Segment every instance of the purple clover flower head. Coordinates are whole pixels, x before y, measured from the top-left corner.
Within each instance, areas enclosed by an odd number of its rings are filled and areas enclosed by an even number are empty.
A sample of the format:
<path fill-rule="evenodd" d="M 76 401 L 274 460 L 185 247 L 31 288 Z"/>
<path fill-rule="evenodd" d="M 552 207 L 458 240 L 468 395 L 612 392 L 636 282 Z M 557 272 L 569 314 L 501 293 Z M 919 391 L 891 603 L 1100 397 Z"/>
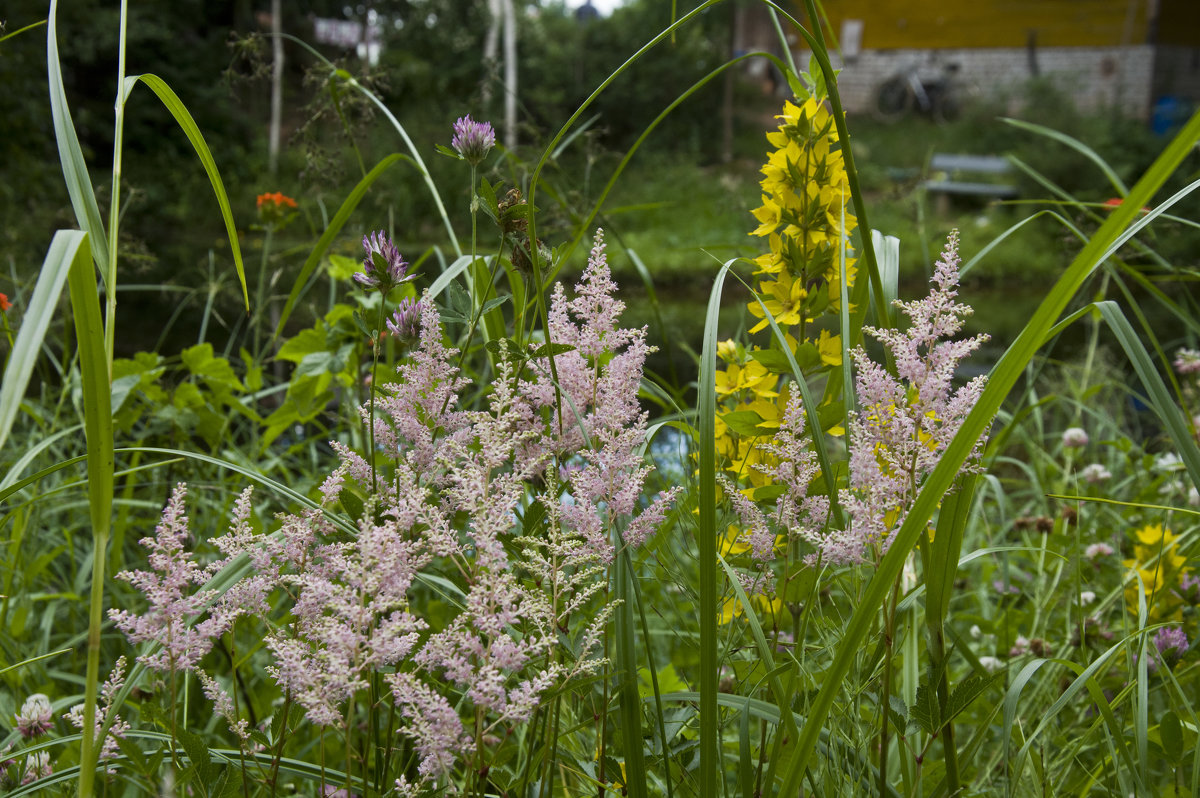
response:
<path fill-rule="evenodd" d="M 1189 648 L 1189 642 L 1182 628 L 1178 626 L 1162 627 L 1155 636 L 1154 641 L 1157 652 L 1155 659 L 1160 660 L 1170 668 L 1174 666 L 1187 652 Z"/>
<path fill-rule="evenodd" d="M 1112 546 L 1103 542 L 1088 545 L 1084 553 L 1086 558 L 1090 560 L 1095 560 L 1098 558 L 1108 556 L 1113 554 L 1114 550 Z"/>
<path fill-rule="evenodd" d="M 414 300 L 410 298 L 404 298 L 399 304 L 397 308 L 386 323 L 389 330 L 396 338 L 403 342 L 409 342 L 414 341 L 419 337 L 421 330 L 422 315 L 424 308 L 423 300 Z"/>
<path fill-rule="evenodd" d="M 15 716 L 17 731 L 23 739 L 33 739 L 49 732 L 53 726 L 52 710 L 49 699 L 45 694 L 35 693 L 26 698 L 20 710 Z"/>
<path fill-rule="evenodd" d="M 465 160 L 473 166 L 477 166 L 488 154 L 495 145 L 495 133 L 490 123 L 473 121 L 469 114 L 457 120 L 453 127 L 452 148 Z"/>
<path fill-rule="evenodd" d="M 354 279 L 368 289 L 377 289 L 385 294 L 396 286 L 415 277 L 407 274 L 408 263 L 404 261 L 393 241 L 382 230 L 363 237 L 363 247 L 367 251 L 363 263 L 363 271 L 355 273 Z"/>

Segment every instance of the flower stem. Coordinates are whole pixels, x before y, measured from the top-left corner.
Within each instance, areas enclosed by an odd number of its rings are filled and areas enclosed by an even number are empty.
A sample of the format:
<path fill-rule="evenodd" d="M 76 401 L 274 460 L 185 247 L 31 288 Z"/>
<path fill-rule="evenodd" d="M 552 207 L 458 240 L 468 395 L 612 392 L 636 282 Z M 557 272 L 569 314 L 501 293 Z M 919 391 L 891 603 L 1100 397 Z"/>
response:
<path fill-rule="evenodd" d="M 880 708 L 881 720 L 879 739 L 879 795 L 884 795 L 887 791 L 888 782 L 887 778 L 889 737 L 889 712 L 891 693 L 891 674 L 894 649 L 894 635 L 895 619 L 901 584 L 901 578 L 898 574 L 894 584 L 890 605 L 887 609 L 884 630 L 884 655 L 882 675 L 883 682 L 881 691 L 882 695 Z"/>
<path fill-rule="evenodd" d="M 369 448 L 369 459 L 371 471 L 372 487 L 372 494 L 378 493 L 377 479 L 375 432 L 375 410 L 377 391 L 377 371 L 379 356 L 379 345 L 383 330 L 386 305 L 386 296 L 381 294 L 380 308 L 378 320 L 372 341 L 373 356 L 369 402 L 368 408 L 369 412 L 368 434 Z"/>

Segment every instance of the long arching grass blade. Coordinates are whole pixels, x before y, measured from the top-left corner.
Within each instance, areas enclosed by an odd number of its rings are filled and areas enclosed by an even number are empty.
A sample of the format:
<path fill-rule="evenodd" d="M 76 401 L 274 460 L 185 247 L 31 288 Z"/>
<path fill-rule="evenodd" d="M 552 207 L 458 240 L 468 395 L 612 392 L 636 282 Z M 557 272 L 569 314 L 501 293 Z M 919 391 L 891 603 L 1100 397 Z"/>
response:
<path fill-rule="evenodd" d="M 227 231 L 235 266 L 243 293 L 246 309 L 249 310 L 249 297 L 237 231 L 226 191 L 215 162 L 202 134 L 190 113 L 176 94 L 161 78 L 150 73 L 126 78 L 123 97 L 128 97 L 136 83 L 141 82 L 154 93 L 172 115 L 192 145 L 211 183 Z"/>
<path fill-rule="evenodd" d="M 27 307 L 0 385 L 0 450 L 4 446 L 26 391 L 47 330 L 54 314 L 71 266 L 80 248 L 87 240 L 87 234 L 76 231 L 57 231 L 42 266 L 37 283 Z"/>
<path fill-rule="evenodd" d="M 736 260 L 725 263 L 714 280 L 706 313 L 699 378 L 697 392 L 699 472 L 697 548 L 699 579 L 700 689 L 699 723 L 700 765 L 697 776 L 700 795 L 704 798 L 716 798 L 720 790 L 718 711 L 717 603 L 716 450 L 715 420 L 717 408 L 715 383 L 717 330 L 724 280 Z"/>
<path fill-rule="evenodd" d="M 89 234 L 92 257 L 103 274 L 108 262 L 108 252 L 105 239 L 105 227 L 95 196 L 93 187 L 74 126 L 64 87 L 57 43 L 57 27 L 56 20 L 57 0 L 51 0 L 48 15 L 47 44 L 47 62 L 51 112 L 63 175 L 76 219 L 81 229 Z"/>
<path fill-rule="evenodd" d="M 92 578 L 89 606 L 89 624 L 87 648 L 87 675 L 83 719 L 83 729 L 94 729 L 99 673 L 100 638 L 103 621 L 103 600 L 106 557 L 105 552 L 110 530 L 114 480 L 114 451 L 110 380 L 95 272 L 90 259 L 86 234 L 71 232 L 65 234 L 79 239 L 71 265 L 68 281 L 75 324 L 83 386 L 84 423 L 88 456 L 88 496 L 93 539 Z M 84 798 L 90 797 L 97 759 L 96 740 L 89 734 L 84 734 L 80 762 L 79 793 Z"/>
<path fill-rule="evenodd" d="M 1200 485 L 1200 448 L 1197 444 L 1190 425 L 1156 370 L 1148 352 L 1117 303 L 1110 301 L 1104 301 L 1094 305 L 1117 339 L 1147 392 L 1151 405 L 1164 424 L 1176 451 L 1183 461 L 1194 484 Z"/>
<path fill-rule="evenodd" d="M 614 543 L 620 550 L 615 566 L 616 597 L 622 603 L 616 608 L 615 625 L 616 658 L 619 707 L 619 723 L 624 741 L 625 784 L 629 794 L 635 798 L 645 798 L 647 777 L 643 751 L 642 716 L 642 703 L 639 696 L 635 635 L 635 600 L 632 594 L 633 574 L 628 550 L 619 538 L 620 533 L 614 529 Z"/>
<path fill-rule="evenodd" d="M 381 174 L 397 162 L 405 159 L 411 161 L 408 157 L 398 153 L 393 153 L 380 161 L 360 180 L 348 195 L 332 218 L 308 256 L 295 281 L 280 315 L 274 334 L 278 337 L 291 314 L 302 292 L 313 272 L 369 188 Z"/>
<path fill-rule="evenodd" d="M 1124 183 L 1099 154 L 1085 144 L 1066 134 L 1038 124 L 1012 118 L 1001 117 L 1001 121 L 1014 127 L 1046 137 L 1063 144 L 1080 153 L 1097 166 L 1114 188 L 1123 196 L 1129 192 Z"/>

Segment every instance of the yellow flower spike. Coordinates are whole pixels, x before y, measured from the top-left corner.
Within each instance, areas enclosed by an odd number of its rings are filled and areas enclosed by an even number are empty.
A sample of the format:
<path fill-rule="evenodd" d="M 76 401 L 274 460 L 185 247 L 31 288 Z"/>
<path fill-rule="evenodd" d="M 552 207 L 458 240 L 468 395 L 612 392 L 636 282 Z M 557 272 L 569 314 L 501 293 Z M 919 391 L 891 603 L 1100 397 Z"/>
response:
<path fill-rule="evenodd" d="M 759 362 L 752 360 L 744 365 L 732 363 L 725 369 L 717 371 L 715 375 L 716 389 L 717 394 L 723 396 L 747 390 L 753 391 L 756 395 L 773 397 L 779 395 L 771 389 L 777 378 L 772 374 Z"/>
<path fill-rule="evenodd" d="M 828 365 L 836 367 L 842 365 L 841 344 L 840 335 L 831 335 L 829 331 L 822 329 L 818 337 L 816 343 L 822 362 Z"/>
<path fill-rule="evenodd" d="M 762 281 L 759 286 L 765 295 L 763 303 L 770 314 L 781 327 L 799 324 L 803 316 L 803 304 L 808 295 L 801 281 L 794 280 L 786 271 L 780 273 L 775 281 Z M 754 333 L 769 326 L 763 312 L 762 306 L 757 300 L 748 304 L 748 309 L 753 316 L 763 320 L 748 331 Z"/>

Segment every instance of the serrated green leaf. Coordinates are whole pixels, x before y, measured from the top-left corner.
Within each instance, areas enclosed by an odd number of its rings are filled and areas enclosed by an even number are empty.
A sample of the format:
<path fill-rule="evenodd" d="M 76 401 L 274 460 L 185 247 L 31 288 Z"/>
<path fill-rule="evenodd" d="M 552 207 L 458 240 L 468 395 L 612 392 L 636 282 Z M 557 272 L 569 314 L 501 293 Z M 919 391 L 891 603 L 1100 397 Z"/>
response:
<path fill-rule="evenodd" d="M 927 679 L 923 679 L 918 687 L 914 704 L 908 708 L 908 732 L 911 733 L 917 730 L 922 730 L 927 733 L 932 734 L 939 730 L 942 725 L 935 687 L 931 685 Z"/>
<path fill-rule="evenodd" d="M 952 691 L 946 707 L 946 716 L 942 723 L 949 723 L 965 710 L 977 699 L 988 691 L 1005 674 L 1001 671 L 985 677 L 977 673 L 973 673 L 957 685 Z"/>
<path fill-rule="evenodd" d="M 326 270 L 330 277 L 335 280 L 341 282 L 352 280 L 354 274 L 360 271 L 362 267 L 361 262 L 357 259 L 342 255 L 332 253 L 328 255 L 328 265 Z"/>
<path fill-rule="evenodd" d="M 185 728 L 176 728 L 175 734 L 198 774 L 206 770 L 211 762 L 211 755 L 201 736 Z"/>

